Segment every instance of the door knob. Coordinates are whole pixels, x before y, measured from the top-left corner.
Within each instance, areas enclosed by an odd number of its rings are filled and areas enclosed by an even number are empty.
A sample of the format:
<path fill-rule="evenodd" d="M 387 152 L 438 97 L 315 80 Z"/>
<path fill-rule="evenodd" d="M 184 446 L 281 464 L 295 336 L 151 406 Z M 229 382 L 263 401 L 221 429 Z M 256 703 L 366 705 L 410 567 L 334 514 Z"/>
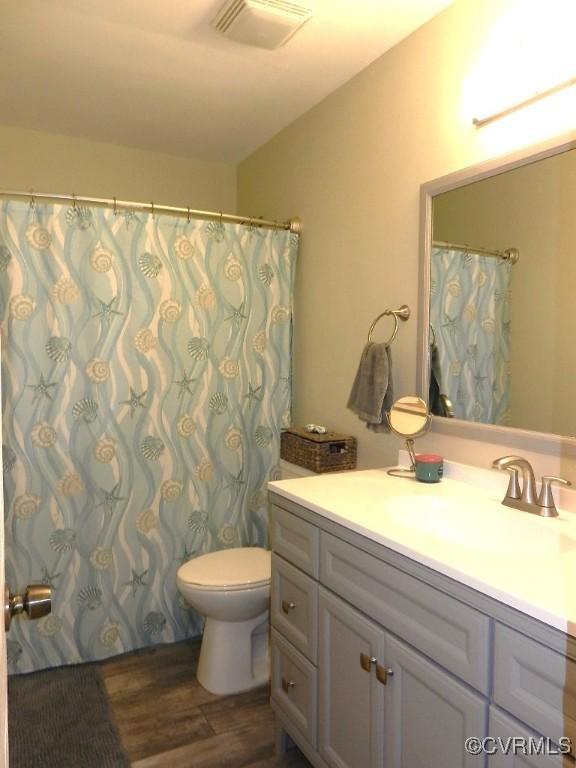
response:
<path fill-rule="evenodd" d="M 17 594 L 11 596 L 9 586 L 5 585 L 5 602 L 4 607 L 5 631 L 9 630 L 12 617 L 26 611 L 30 619 L 37 619 L 43 617 L 51 612 L 51 604 L 52 590 L 50 586 L 39 584 L 32 584 L 27 587 L 24 596 Z"/>

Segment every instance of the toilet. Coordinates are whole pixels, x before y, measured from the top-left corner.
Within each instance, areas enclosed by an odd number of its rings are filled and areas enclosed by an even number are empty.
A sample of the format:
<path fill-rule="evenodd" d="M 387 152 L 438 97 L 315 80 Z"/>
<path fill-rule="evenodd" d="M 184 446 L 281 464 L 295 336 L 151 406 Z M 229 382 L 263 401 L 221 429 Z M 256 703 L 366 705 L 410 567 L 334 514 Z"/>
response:
<path fill-rule="evenodd" d="M 186 602 L 206 618 L 196 678 L 211 693 L 222 694 L 236 693 L 265 684 L 269 678 L 268 629 L 271 572 L 271 552 L 257 547 L 222 550 L 203 555 L 182 565 L 177 571 L 177 585 Z"/>
<path fill-rule="evenodd" d="M 206 618 L 196 678 L 211 693 L 222 694 L 238 693 L 267 683 L 270 675 L 268 646 L 271 569 L 271 552 L 258 547 L 247 547 L 216 551 L 198 557 L 182 565 L 177 572 L 178 589 L 188 604 Z M 282 479 L 300 477 L 314 473 L 281 460 Z"/>

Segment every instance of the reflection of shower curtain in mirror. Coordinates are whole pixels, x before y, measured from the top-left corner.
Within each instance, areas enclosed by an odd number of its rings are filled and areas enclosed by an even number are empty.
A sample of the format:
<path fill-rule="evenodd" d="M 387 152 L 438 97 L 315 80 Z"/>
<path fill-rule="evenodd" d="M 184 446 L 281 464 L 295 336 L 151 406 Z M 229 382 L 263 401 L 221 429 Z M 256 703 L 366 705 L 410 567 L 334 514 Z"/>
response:
<path fill-rule="evenodd" d="M 453 404 L 455 418 L 493 424 L 507 424 L 509 420 L 510 298 L 511 262 L 496 257 L 475 255 L 458 249 L 432 248 L 430 322 L 433 327 L 439 354 L 443 393 L 447 394 Z"/>

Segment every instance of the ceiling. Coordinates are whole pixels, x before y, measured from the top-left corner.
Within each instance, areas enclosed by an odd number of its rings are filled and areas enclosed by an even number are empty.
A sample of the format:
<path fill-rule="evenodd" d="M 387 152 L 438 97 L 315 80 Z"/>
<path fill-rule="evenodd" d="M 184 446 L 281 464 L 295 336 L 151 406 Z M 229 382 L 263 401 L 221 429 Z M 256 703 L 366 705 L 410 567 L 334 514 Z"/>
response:
<path fill-rule="evenodd" d="M 221 37 L 209 24 L 224 0 L 6 0 L 0 0 L 0 100 L 3 123 L 220 162 L 235 164 L 449 4 L 452 0 L 302 0 L 302 4 L 314 8 L 314 17 L 283 48 L 272 51 L 250 47 Z"/>

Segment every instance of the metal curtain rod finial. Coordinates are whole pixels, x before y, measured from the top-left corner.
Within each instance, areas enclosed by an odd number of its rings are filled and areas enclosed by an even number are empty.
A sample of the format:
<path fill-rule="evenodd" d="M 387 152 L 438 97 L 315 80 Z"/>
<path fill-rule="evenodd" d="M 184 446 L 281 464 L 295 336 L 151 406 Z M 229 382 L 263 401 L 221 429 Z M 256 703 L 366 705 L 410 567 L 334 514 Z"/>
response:
<path fill-rule="evenodd" d="M 513 265 L 519 262 L 520 255 L 519 250 L 515 248 L 509 248 L 504 250 L 501 258 L 508 261 Z"/>
<path fill-rule="evenodd" d="M 377 316 L 371 325 L 368 334 L 368 343 L 372 342 L 372 334 L 376 325 L 379 321 L 381 319 L 386 316 L 393 316 L 394 320 L 394 327 L 391 336 L 385 344 L 390 345 L 396 337 L 399 325 L 399 319 L 405 322 L 405 321 L 409 319 L 411 312 L 409 307 L 405 304 L 394 310 L 387 309 Z"/>

